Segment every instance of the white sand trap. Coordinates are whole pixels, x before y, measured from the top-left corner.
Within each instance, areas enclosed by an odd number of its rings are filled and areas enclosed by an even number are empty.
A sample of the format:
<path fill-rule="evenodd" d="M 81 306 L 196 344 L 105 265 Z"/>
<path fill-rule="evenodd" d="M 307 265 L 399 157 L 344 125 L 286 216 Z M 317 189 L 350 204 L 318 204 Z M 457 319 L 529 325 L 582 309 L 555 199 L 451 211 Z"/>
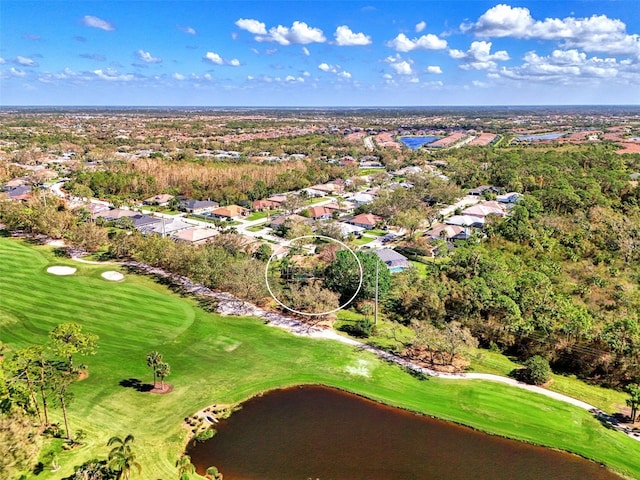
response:
<path fill-rule="evenodd" d="M 48 273 L 61 276 L 72 275 L 77 271 L 77 269 L 73 267 L 63 266 L 54 266 L 47 268 L 47 273 Z"/>
<path fill-rule="evenodd" d="M 115 271 L 106 271 L 101 274 L 102 277 L 107 280 L 112 281 L 120 281 L 124 279 L 124 275 L 122 273 Z"/>

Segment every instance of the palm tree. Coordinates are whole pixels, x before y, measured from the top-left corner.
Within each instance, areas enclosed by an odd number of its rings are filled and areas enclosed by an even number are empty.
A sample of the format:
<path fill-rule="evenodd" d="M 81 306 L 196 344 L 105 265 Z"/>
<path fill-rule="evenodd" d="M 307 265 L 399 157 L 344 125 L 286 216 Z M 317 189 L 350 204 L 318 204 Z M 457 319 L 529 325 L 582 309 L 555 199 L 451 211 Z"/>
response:
<path fill-rule="evenodd" d="M 161 383 L 161 387 L 163 390 L 165 386 L 164 382 L 164 378 L 170 374 L 170 366 L 168 363 L 164 362 L 160 362 L 156 367 L 156 373 L 158 377 L 160 377 Z"/>
<path fill-rule="evenodd" d="M 191 462 L 190 456 L 186 455 L 182 455 L 176 462 L 176 467 L 178 468 L 178 472 L 179 480 L 189 480 L 191 474 L 195 473 L 195 466 Z"/>
<path fill-rule="evenodd" d="M 154 376 L 153 384 L 155 388 L 156 380 L 156 376 L 157 366 L 161 363 L 163 359 L 162 354 L 156 351 L 151 351 L 153 352 L 148 353 L 146 357 L 146 362 L 148 367 L 152 368 Z"/>
<path fill-rule="evenodd" d="M 107 446 L 115 445 L 109 453 L 108 458 L 108 464 L 111 469 L 116 472 L 116 478 L 119 480 L 128 480 L 134 467 L 140 474 L 141 466 L 136 460 L 136 454 L 132 451 L 131 446 L 134 440 L 134 436 L 130 434 L 126 436 L 124 440 L 116 436 L 110 438 L 107 444 Z"/>

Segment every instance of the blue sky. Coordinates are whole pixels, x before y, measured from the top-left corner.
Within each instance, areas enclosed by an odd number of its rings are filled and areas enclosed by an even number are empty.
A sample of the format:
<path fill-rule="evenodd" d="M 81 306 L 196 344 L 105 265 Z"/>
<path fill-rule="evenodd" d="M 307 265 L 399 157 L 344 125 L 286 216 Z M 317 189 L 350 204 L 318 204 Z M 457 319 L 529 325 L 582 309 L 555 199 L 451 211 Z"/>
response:
<path fill-rule="evenodd" d="M 2 0 L 0 7 L 0 105 L 291 106 L 395 106 L 579 104 L 640 104 L 640 7 L 637 0 L 488 2 L 455 0 L 443 1 L 192 1 Z"/>

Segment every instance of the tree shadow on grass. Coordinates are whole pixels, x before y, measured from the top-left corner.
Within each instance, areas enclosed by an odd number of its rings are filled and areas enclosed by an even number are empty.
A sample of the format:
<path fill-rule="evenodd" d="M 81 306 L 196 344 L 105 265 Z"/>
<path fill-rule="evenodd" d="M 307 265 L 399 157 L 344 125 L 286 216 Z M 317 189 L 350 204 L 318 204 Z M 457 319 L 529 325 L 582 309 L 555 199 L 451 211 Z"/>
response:
<path fill-rule="evenodd" d="M 143 383 L 143 382 L 136 378 L 130 378 L 119 381 L 119 385 L 126 388 L 131 388 L 139 392 L 148 392 L 153 389 L 153 385 L 147 383 Z"/>

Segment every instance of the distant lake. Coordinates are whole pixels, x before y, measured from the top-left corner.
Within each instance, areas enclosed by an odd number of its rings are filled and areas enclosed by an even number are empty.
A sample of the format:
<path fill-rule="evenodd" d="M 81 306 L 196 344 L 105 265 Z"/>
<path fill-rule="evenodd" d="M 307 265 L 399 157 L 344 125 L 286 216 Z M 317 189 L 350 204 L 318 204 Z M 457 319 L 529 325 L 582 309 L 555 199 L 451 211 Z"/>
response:
<path fill-rule="evenodd" d="M 478 432 L 468 428 L 390 407 L 338 390 L 317 386 L 306 386 L 273 391 L 247 401 L 241 410 L 216 426 L 218 433 L 210 440 L 195 445 L 187 451 L 199 474 L 203 475 L 209 466 L 216 466 L 227 480 L 509 480 L 622 480 L 597 464 L 572 455 Z"/>
<path fill-rule="evenodd" d="M 399 140 L 403 143 L 409 148 L 413 150 L 417 150 L 422 146 L 426 144 L 434 142 L 440 139 L 440 137 L 434 136 L 405 136 L 403 137 L 399 137 Z"/>
<path fill-rule="evenodd" d="M 544 134 L 522 135 L 517 137 L 517 141 L 526 141 L 547 140 L 554 140 L 563 136 L 567 134 L 563 133 L 547 133 L 549 134 Z"/>

